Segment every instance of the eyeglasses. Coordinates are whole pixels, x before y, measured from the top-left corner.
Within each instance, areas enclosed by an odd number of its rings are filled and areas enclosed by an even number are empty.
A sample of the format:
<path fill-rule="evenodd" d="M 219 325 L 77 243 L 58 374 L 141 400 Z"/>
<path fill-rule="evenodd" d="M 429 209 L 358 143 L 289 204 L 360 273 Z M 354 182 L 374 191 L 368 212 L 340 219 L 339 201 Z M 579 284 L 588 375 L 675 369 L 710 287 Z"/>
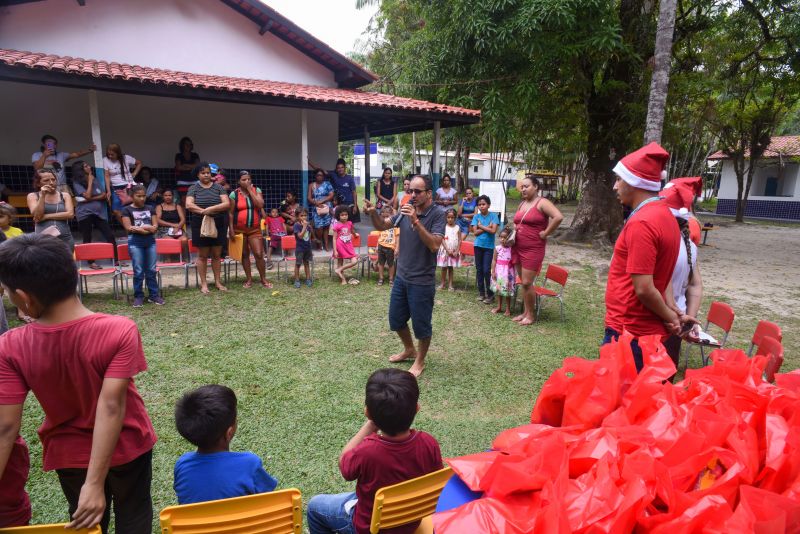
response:
<path fill-rule="evenodd" d="M 430 191 L 430 189 L 409 189 L 409 193 L 416 195 L 420 195 L 424 192 Z"/>

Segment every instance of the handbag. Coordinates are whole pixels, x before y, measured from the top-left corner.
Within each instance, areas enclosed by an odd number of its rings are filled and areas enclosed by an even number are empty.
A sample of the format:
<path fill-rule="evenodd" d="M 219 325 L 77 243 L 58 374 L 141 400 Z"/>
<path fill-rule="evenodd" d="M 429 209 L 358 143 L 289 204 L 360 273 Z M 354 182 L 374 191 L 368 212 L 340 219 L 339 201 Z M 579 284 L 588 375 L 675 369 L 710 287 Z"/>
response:
<path fill-rule="evenodd" d="M 214 217 L 208 215 L 204 215 L 202 221 L 200 231 L 202 237 L 213 238 L 217 238 L 218 236 L 216 225 Z"/>
<path fill-rule="evenodd" d="M 326 216 L 330 214 L 330 208 L 328 203 L 323 203 L 325 204 L 319 205 L 316 208 L 317 215 L 322 216 Z"/>

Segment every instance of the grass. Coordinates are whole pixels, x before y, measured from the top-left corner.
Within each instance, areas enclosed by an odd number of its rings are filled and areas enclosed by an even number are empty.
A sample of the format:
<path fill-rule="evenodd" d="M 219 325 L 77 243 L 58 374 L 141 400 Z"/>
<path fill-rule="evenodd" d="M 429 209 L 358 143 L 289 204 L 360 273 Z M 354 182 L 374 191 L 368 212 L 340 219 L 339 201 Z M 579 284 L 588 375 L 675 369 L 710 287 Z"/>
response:
<path fill-rule="evenodd" d="M 85 303 L 95 311 L 131 316 L 139 325 L 150 369 L 135 379 L 159 436 L 154 455 L 152 491 L 156 518 L 163 507 L 177 503 L 171 485 L 175 459 L 192 448 L 174 430 L 173 405 L 181 392 L 206 383 L 223 383 L 235 389 L 239 399 L 239 427 L 232 449 L 253 451 L 263 458 L 266 469 L 280 480 L 279 488 L 298 487 L 306 503 L 315 493 L 351 490 L 354 484 L 343 481 L 337 469 L 338 452 L 363 423 L 363 395 L 366 379 L 373 370 L 387 366 L 387 356 L 400 348 L 398 339 L 387 327 L 388 286 L 378 287 L 373 283 L 341 287 L 318 270 L 320 278 L 314 288 L 296 290 L 287 284 L 276 284 L 277 295 L 258 289 L 245 290 L 232 280 L 229 294 L 213 293 L 205 298 L 195 290 L 169 290 L 165 307 L 148 306 L 135 310 L 94 288 Z M 522 329 L 505 318 L 489 314 L 489 307 L 475 301 L 474 281 L 468 291 L 437 292 L 434 316 L 434 337 L 426 371 L 421 379 L 421 410 L 414 425 L 438 438 L 445 458 L 485 450 L 500 430 L 526 423 L 541 385 L 567 355 L 594 357 L 602 335 L 604 289 L 591 268 L 572 265 L 566 296 L 566 322 L 559 322 L 557 303 L 549 302 L 538 325 Z M 22 433 L 30 445 L 32 465 L 28 487 L 33 505 L 33 523 L 67 521 L 66 506 L 54 472 L 41 472 L 41 447 L 34 431 L 43 418 L 38 404 L 31 394 L 26 405 Z M 732 344 L 746 348 L 757 318 L 770 317 L 768 310 L 750 309 L 737 316 L 736 332 L 748 332 Z M 800 367 L 797 339 L 787 337 L 787 368 Z M 800 327 L 796 318 L 791 324 L 778 320 L 787 333 Z"/>

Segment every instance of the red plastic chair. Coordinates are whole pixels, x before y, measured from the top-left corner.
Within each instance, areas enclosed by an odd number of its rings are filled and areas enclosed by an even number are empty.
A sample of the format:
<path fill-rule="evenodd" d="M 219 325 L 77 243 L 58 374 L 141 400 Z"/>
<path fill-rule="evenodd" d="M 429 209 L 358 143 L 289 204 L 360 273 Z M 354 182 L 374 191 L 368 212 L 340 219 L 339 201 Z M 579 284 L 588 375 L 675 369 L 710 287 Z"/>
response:
<path fill-rule="evenodd" d="M 120 278 L 120 291 L 126 296 L 126 301 L 130 301 L 129 284 L 134 275 L 132 264 L 130 267 L 126 268 L 119 267 L 118 274 Z M 117 254 L 120 264 L 124 261 L 129 262 L 133 262 L 129 252 L 129 247 L 127 243 L 117 245 Z M 157 266 L 156 271 L 160 292 L 163 293 L 163 285 L 160 270 Z"/>
<path fill-rule="evenodd" d="M 474 243 L 471 241 L 462 240 L 460 248 L 461 258 L 461 267 L 464 268 L 465 278 L 465 290 L 468 286 L 469 278 L 469 271 L 475 267 L 474 256 L 475 256 L 474 249 Z"/>
<path fill-rule="evenodd" d="M 281 250 L 282 256 L 278 263 L 278 277 L 280 280 L 280 267 L 282 263 L 285 268 L 287 279 L 288 281 L 288 262 L 296 262 L 296 258 L 294 254 L 296 247 L 296 239 L 294 235 L 281 236 Z M 287 253 L 291 253 L 291 255 L 287 257 Z"/>
<path fill-rule="evenodd" d="M 517 273 L 515 276 L 515 283 L 514 294 L 511 303 L 512 310 L 515 311 L 517 307 L 517 303 L 519 302 L 518 297 L 519 290 L 522 283 L 521 277 Z M 536 286 L 538 278 L 540 274 L 540 271 L 537 271 L 534 276 L 532 283 L 535 287 Z"/>
<path fill-rule="evenodd" d="M 365 261 L 363 262 L 367 264 L 367 276 L 368 280 L 370 277 L 372 266 L 374 262 L 377 262 L 378 258 L 377 249 L 380 236 L 380 233 L 370 233 L 367 237 L 367 253 Z M 376 251 L 374 253 L 370 253 L 370 249 L 374 249 Z M 363 263 L 362 265 L 362 276 L 363 274 Z"/>
<path fill-rule="evenodd" d="M 734 311 L 730 305 L 717 301 L 713 301 L 710 306 L 706 318 L 706 322 L 702 329 L 708 333 L 709 326 L 714 325 L 722 331 L 719 348 L 723 348 L 725 344 L 733 324 L 735 317 Z M 685 360 L 686 368 L 688 369 L 689 356 L 692 346 L 696 345 L 700 347 L 702 364 L 703 366 L 707 365 L 709 359 L 704 350 L 708 345 L 700 343 L 695 343 L 687 341 L 685 352 Z"/>
<path fill-rule="evenodd" d="M 768 336 L 780 342 L 782 341 L 782 329 L 776 324 L 766 320 L 760 320 L 752 337 L 750 346 L 748 352 L 748 356 L 752 356 L 754 348 L 757 348 L 761 345 L 763 337 Z"/>
<path fill-rule="evenodd" d="M 536 297 L 536 319 L 538 319 L 541 308 L 541 302 L 542 298 L 557 298 L 560 304 L 560 312 L 562 323 L 564 320 L 564 312 L 563 293 L 568 277 L 568 271 L 560 266 L 550 264 L 548 266 L 542 286 L 534 286 L 534 290 Z M 548 279 L 560 287 L 558 291 L 553 290 L 546 287 Z"/>
<path fill-rule="evenodd" d="M 189 263 L 183 260 L 183 248 L 181 240 L 169 238 L 156 239 L 156 252 L 158 256 L 169 255 L 178 255 L 179 261 L 175 262 L 157 262 L 158 269 L 180 269 L 184 271 L 185 279 L 185 289 L 188 289 L 189 285 L 188 279 Z M 163 294 L 164 288 L 160 286 Z"/>
<path fill-rule="evenodd" d="M 771 383 L 774 383 L 775 375 L 780 369 L 784 360 L 784 350 L 780 341 L 770 336 L 764 336 L 760 341 L 756 354 L 765 355 L 768 359 L 764 374 L 764 379 Z"/>
<path fill-rule="evenodd" d="M 80 263 L 84 261 L 105 260 L 109 260 L 113 263 L 115 259 L 114 252 L 114 246 L 110 243 L 87 243 L 75 245 L 74 255 L 75 259 L 78 263 L 79 285 L 79 297 L 82 298 L 84 291 L 88 294 L 88 278 L 101 275 L 112 275 L 112 281 L 114 298 L 117 298 L 117 283 L 118 269 L 115 267 L 96 269 L 82 268 Z"/>

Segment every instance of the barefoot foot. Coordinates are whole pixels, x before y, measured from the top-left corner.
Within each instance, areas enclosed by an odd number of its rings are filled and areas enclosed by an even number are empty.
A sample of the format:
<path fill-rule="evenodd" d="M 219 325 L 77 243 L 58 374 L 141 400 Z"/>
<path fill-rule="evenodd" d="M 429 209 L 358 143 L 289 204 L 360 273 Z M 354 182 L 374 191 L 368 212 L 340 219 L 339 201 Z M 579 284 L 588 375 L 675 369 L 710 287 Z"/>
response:
<path fill-rule="evenodd" d="M 215 286 L 219 291 L 223 292 L 227 292 L 229 290 L 224 285 L 217 283 L 219 284 L 215 284 Z"/>
<path fill-rule="evenodd" d="M 252 280 L 248 280 L 244 282 L 243 287 L 246 288 L 251 288 L 253 284 Z"/>
<path fill-rule="evenodd" d="M 524 314 L 520 314 L 520 315 L 515 316 L 512 320 L 516 322 L 518 322 L 522 320 L 525 316 Z"/>
<path fill-rule="evenodd" d="M 412 349 L 410 350 L 405 350 L 390 357 L 389 362 L 393 363 L 397 363 L 408 359 L 412 359 L 416 357 L 416 351 Z"/>
<path fill-rule="evenodd" d="M 201 286 L 200 291 L 203 294 L 209 294 L 209 288 L 206 286 Z"/>
<path fill-rule="evenodd" d="M 422 365 L 421 365 L 416 362 L 409 368 L 409 372 L 414 376 L 418 378 L 423 372 L 426 366 Z"/>
<path fill-rule="evenodd" d="M 518 324 L 521 326 L 525 326 L 533 324 L 534 321 L 531 319 L 527 317 L 525 317 L 521 320 L 520 320 Z"/>
<path fill-rule="evenodd" d="M 498 306 L 498 308 L 493 308 L 489 311 L 491 311 L 491 313 L 496 314 L 501 312 L 501 310 Z"/>
<path fill-rule="evenodd" d="M 510 309 L 508 309 L 504 312 L 504 316 L 509 317 L 511 316 L 511 312 Z"/>

